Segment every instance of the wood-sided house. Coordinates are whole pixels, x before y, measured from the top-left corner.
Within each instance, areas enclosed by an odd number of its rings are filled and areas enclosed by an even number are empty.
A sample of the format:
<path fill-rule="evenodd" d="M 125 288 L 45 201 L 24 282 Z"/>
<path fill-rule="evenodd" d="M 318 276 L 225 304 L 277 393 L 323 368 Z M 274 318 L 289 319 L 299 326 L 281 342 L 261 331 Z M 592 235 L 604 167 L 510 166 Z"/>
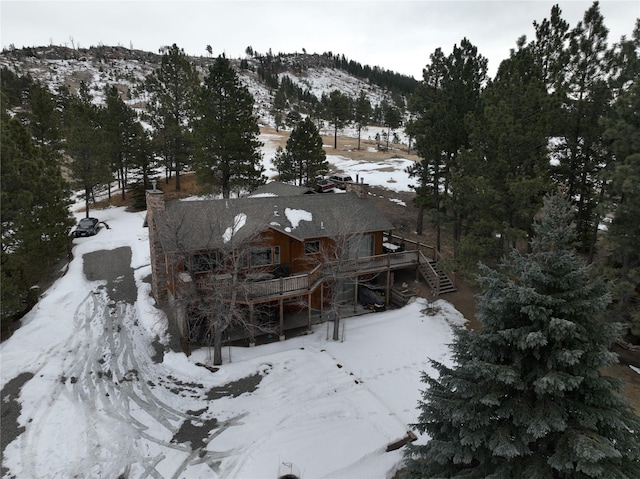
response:
<path fill-rule="evenodd" d="M 165 202 L 162 190 L 147 190 L 147 213 L 152 271 L 152 293 L 158 301 L 168 300 L 174 307 L 176 321 L 184 340 L 199 341 L 199 332 L 194 330 L 197 313 L 195 304 L 222 292 L 245 306 L 249 329 L 234 332 L 236 338 L 243 337 L 255 342 L 254 336 L 265 330 L 260 328 L 262 322 L 268 322 L 273 335 L 284 339 L 285 331 L 302 326 L 309 328 L 313 322 L 327 320 L 326 308 L 336 276 L 343 278 L 353 292 L 354 312 L 359 282 L 375 280 L 379 287 L 388 291 L 393 281 L 392 270 L 420 266 L 420 256 L 417 251 L 390 252 L 382 245 L 394 226 L 366 198 L 365 185 L 357 185 L 345 194 L 309 194 L 309 189 L 299 188 L 294 189 L 271 183 L 248 198 Z"/>

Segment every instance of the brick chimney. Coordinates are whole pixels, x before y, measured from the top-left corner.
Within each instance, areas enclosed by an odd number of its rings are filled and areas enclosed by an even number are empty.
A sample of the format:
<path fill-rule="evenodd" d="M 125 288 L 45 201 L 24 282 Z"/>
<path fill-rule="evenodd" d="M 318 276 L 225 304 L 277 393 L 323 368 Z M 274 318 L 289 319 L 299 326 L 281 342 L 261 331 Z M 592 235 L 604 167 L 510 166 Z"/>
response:
<path fill-rule="evenodd" d="M 155 299 L 159 302 L 167 299 L 167 275 L 166 258 L 160 240 L 156 222 L 156 217 L 155 213 L 160 212 L 165 210 L 165 205 L 164 194 L 162 190 L 157 188 L 157 183 L 154 179 L 153 184 L 153 189 L 146 191 L 147 216 L 146 220 L 149 231 L 150 259 L 152 274 L 152 293 Z"/>

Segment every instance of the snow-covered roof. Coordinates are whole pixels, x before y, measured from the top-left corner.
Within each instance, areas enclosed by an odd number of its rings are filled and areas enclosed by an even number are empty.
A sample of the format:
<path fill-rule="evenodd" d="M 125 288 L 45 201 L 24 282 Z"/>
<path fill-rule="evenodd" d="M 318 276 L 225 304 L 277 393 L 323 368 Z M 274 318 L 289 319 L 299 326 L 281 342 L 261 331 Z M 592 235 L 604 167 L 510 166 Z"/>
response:
<path fill-rule="evenodd" d="M 203 200 L 185 202 L 179 201 L 167 202 L 164 211 L 155 213 L 161 241 L 165 252 L 192 251 L 221 248 L 232 240 L 242 241 L 268 229 L 277 230 L 300 241 L 317 238 L 392 230 L 393 226 L 379 211 L 371 201 L 349 194 L 319 194 L 282 197 L 267 197 Z"/>

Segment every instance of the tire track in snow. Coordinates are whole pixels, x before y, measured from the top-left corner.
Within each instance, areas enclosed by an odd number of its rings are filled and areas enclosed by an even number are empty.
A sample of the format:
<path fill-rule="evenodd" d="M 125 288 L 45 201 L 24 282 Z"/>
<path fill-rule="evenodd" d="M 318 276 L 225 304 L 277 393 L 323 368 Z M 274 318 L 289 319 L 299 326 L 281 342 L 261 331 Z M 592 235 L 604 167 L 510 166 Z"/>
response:
<path fill-rule="evenodd" d="M 57 378 L 37 378 L 41 381 L 55 381 L 47 401 L 34 411 L 20 439 L 22 472 L 13 471 L 20 477 L 117 477 L 125 471 L 128 477 L 181 477 L 194 465 L 205 464 L 213 471 L 218 470 L 221 460 L 234 454 L 234 451 L 209 451 L 205 448 L 213 438 L 238 422 L 241 418 L 233 418 L 217 425 L 213 435 L 204 439 L 202 446 L 192 448 L 190 444 L 173 442 L 173 438 L 184 422 L 203 423 L 203 418 L 179 410 L 161 398 L 161 394 L 172 394 L 162 386 L 156 386 L 157 392 L 146 382 L 163 378 L 169 382 L 161 365 L 154 365 L 150 358 L 152 354 L 151 341 L 136 322 L 134 306 L 124 303 L 111 303 L 104 291 L 89 293 L 77 308 L 74 315 L 75 333 L 57 349 L 46 353 L 53 356 L 65 350 L 62 370 Z M 74 409 L 72 418 L 75 423 L 70 429 L 79 432 L 79 437 L 67 439 L 76 446 L 70 450 L 56 450 L 45 435 L 52 421 L 61 421 L 60 417 L 69 419 L 69 415 L 63 412 L 70 407 Z M 47 458 L 54 453 L 65 456 L 65 461 L 57 460 L 53 463 L 66 463 L 61 470 L 51 470 Z M 208 412 L 208 405 L 204 398 L 195 400 L 201 408 Z M 182 456 L 182 460 L 176 461 L 175 452 Z M 171 465 L 164 460 L 173 457 Z"/>

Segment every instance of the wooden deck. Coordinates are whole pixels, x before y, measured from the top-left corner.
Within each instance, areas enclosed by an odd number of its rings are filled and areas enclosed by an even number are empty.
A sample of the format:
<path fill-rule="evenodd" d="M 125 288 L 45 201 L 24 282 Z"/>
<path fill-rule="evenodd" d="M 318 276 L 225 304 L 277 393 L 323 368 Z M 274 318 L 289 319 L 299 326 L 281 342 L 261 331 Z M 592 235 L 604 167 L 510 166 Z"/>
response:
<path fill-rule="evenodd" d="M 309 294 L 317 289 L 324 280 L 330 277 L 350 277 L 361 275 L 377 273 L 410 267 L 416 267 L 421 263 L 420 252 L 415 250 L 392 253 L 337 262 L 332 262 L 319 265 L 310 272 L 281 278 L 252 282 L 242 282 L 242 296 L 250 302 L 260 302 L 269 301 Z M 205 276 L 197 279 L 196 284 L 197 288 L 203 291 L 228 287 L 228 278 L 223 276 Z"/>
<path fill-rule="evenodd" d="M 254 345 L 257 338 L 266 337 L 271 340 L 284 339 L 287 331 L 309 330 L 312 325 L 330 320 L 331 311 L 311 310 L 311 296 L 324 282 L 336 277 L 347 278 L 355 278 L 371 274 L 388 273 L 399 269 L 415 268 L 439 294 L 444 278 L 449 279 L 437 267 L 433 257 L 437 255 L 434 250 L 425 249 L 416 244 L 413 249 L 350 260 L 329 262 L 317 266 L 309 272 L 275 279 L 263 279 L 265 275 L 255 275 L 256 281 L 243 280 L 235 283 L 235 291 L 230 275 L 216 275 L 212 274 L 193 278 L 187 273 L 179 277 L 176 286 L 185 293 L 194 287 L 203 292 L 216 290 L 230 297 L 236 295 L 234 301 L 248 305 L 250 328 L 235 328 L 226 332 L 225 342 L 245 340 Z M 283 305 L 290 298 L 299 298 L 308 305 L 298 313 L 284 312 Z M 279 302 L 279 313 L 270 317 L 263 317 L 257 311 L 261 304 Z M 367 312 L 356 302 L 344 312 L 344 317 L 356 316 L 360 310 Z M 387 278 L 387 298 L 391 297 L 391 285 Z"/>

